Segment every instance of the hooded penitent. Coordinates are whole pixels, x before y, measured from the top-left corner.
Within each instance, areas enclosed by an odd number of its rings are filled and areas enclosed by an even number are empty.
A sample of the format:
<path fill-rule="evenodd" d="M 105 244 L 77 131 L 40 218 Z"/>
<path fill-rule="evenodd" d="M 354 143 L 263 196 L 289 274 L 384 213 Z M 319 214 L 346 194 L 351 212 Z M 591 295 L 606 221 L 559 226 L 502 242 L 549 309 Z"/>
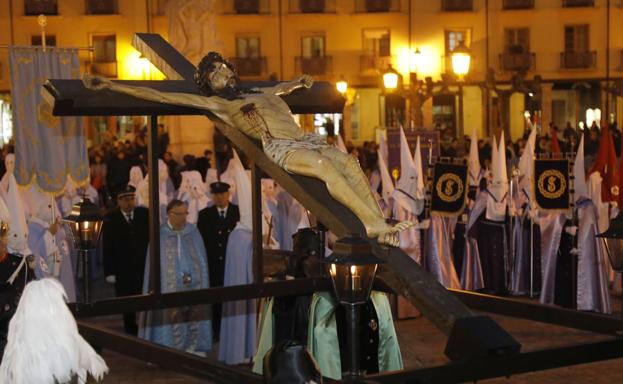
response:
<path fill-rule="evenodd" d="M 138 189 L 139 186 L 144 177 L 141 168 L 137 166 L 132 166 L 129 173 L 129 180 L 128 185 L 130 185 L 136 189 Z"/>
<path fill-rule="evenodd" d="M 0 180 L 0 193 L 5 197 L 8 190 L 9 179 L 9 175 L 14 175 L 15 160 L 15 156 L 12 152 L 6 155 L 4 162 L 5 164 L 6 171 Z"/>
<path fill-rule="evenodd" d="M 204 183 L 200 173 L 197 171 L 186 171 L 182 173 L 182 182 L 180 186 L 179 197 L 182 200 L 188 203 L 189 214 L 188 217 L 188 222 L 193 223 L 197 223 L 198 212 L 208 206 L 208 199 Z"/>
<path fill-rule="evenodd" d="M 251 189 L 251 183 L 249 177 L 235 151 L 234 156 L 230 161 L 229 168 L 236 183 L 239 199 L 240 221 L 229 236 L 225 259 L 224 286 L 251 284 L 253 280 L 253 255 Z M 256 335 L 256 299 L 248 300 L 231 301 L 223 303 L 221 322 L 219 352 L 218 359 L 228 364 L 239 364 L 252 357 L 255 353 Z"/>
<path fill-rule="evenodd" d="M 473 128 L 472 131 L 470 146 L 468 161 L 469 173 L 469 185 L 473 187 L 478 187 L 480 182 L 481 174 L 481 167 L 479 159 L 478 146 L 478 139 L 475 128 Z"/>
<path fill-rule="evenodd" d="M 608 290 L 608 275 L 606 266 L 608 262 L 603 243 L 594 237 L 598 232 L 595 204 L 591 201 L 585 175 L 584 158 L 584 139 L 582 136 L 578 149 L 573 169 L 574 175 L 574 185 L 576 206 L 578 218 L 577 245 L 578 264 L 577 271 L 577 310 L 594 311 L 605 313 L 611 313 L 610 296 Z"/>
<path fill-rule="evenodd" d="M 15 254 L 20 254 L 23 256 L 31 255 L 32 253 L 28 246 L 28 229 L 22 200 L 20 196 L 16 180 L 13 174 L 8 174 L 8 188 L 6 202 L 10 215 L 10 223 L 8 245 L 9 252 Z"/>
<path fill-rule="evenodd" d="M 39 281 L 32 281 L 26 285 L 16 311 L 9 325 L 8 340 L 0 368 L 0 382 L 16 384 L 49 383 L 70 383 L 74 377 L 78 377 L 78 382 L 86 384 L 88 374 L 99 382 L 108 371 L 106 363 L 79 334 L 76 322 L 66 304 L 67 297 L 60 283 L 54 279 L 47 278 Z"/>
<path fill-rule="evenodd" d="M 493 151 L 491 166 L 492 179 L 488 188 L 489 192 L 489 197 L 487 202 L 486 217 L 487 219 L 495 221 L 501 221 L 505 218 L 508 194 L 509 189 L 506 162 L 506 156 L 504 136 L 504 132 L 502 132 L 498 150 Z"/>
<path fill-rule="evenodd" d="M 394 193 L 394 198 L 397 204 L 414 215 L 418 215 L 423 211 L 424 188 L 421 162 L 420 158 L 419 169 L 417 169 L 409 148 L 406 137 L 401 127 L 400 146 L 400 153 L 401 169 L 399 178 Z M 416 146 L 416 152 L 419 152 L 419 146 Z"/>

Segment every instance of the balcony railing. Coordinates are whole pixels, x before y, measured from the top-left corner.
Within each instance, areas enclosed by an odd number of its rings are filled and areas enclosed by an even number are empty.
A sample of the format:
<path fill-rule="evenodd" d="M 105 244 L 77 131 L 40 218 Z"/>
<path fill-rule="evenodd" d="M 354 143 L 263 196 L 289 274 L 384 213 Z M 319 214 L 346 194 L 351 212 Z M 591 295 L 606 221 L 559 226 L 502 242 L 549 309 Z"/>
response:
<path fill-rule="evenodd" d="M 324 75 L 332 73 L 332 57 L 328 56 L 322 56 L 320 57 L 296 57 L 295 61 L 297 73 L 303 73 L 313 75 Z"/>
<path fill-rule="evenodd" d="M 588 51 L 584 52 L 562 52 L 560 55 L 561 64 L 561 68 L 566 69 L 590 69 L 595 67 L 596 63 L 596 51 Z"/>
<path fill-rule="evenodd" d="M 270 0 L 225 0 L 223 9 L 225 14 L 241 14 L 245 15 L 260 14 L 266 14 L 270 13 L 270 5 L 269 7 Z"/>
<path fill-rule="evenodd" d="M 400 12 L 400 0 L 355 0 L 355 13 L 370 13 L 393 12 Z"/>
<path fill-rule="evenodd" d="M 503 9 L 506 10 L 511 10 L 530 9 L 534 8 L 534 0 L 504 0 L 503 3 Z"/>
<path fill-rule="evenodd" d="M 473 11 L 473 0 L 442 0 L 441 6 L 442 11 L 451 12 Z"/>
<path fill-rule="evenodd" d="M 392 56 L 386 56 L 364 55 L 360 55 L 360 72 L 370 72 L 370 70 L 378 70 L 382 72 L 388 68 L 392 60 Z"/>
<path fill-rule="evenodd" d="M 266 57 L 251 58 L 233 57 L 229 60 L 235 66 L 239 76 L 260 76 L 266 73 Z"/>
<path fill-rule="evenodd" d="M 85 14 L 98 15 L 105 15 L 116 14 L 118 13 L 117 6 L 117 1 L 113 0 L 86 0 L 85 9 Z"/>
<path fill-rule="evenodd" d="M 562 6 L 565 7 L 593 7 L 594 5 L 594 0 L 562 0 Z"/>
<path fill-rule="evenodd" d="M 24 3 L 24 14 L 27 16 L 36 16 L 41 14 L 48 15 L 57 15 L 58 13 L 57 0 L 26 0 Z"/>
<path fill-rule="evenodd" d="M 500 66 L 503 71 L 518 71 L 523 72 L 531 70 L 535 68 L 535 53 L 504 53 L 499 55 Z"/>
<path fill-rule="evenodd" d="M 117 61 L 112 62 L 91 62 L 89 66 L 92 74 L 94 74 L 112 78 L 117 78 Z"/>
<path fill-rule="evenodd" d="M 336 13 L 336 0 L 289 0 L 289 13 Z"/>

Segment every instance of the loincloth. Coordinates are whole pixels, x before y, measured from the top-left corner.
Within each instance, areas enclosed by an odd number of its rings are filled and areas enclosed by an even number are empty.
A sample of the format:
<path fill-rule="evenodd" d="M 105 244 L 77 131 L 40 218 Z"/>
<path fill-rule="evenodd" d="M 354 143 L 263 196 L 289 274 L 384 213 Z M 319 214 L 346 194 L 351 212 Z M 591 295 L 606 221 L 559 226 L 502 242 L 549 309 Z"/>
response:
<path fill-rule="evenodd" d="M 287 171 L 289 171 L 286 166 L 288 158 L 294 153 L 302 149 L 318 151 L 328 146 L 323 137 L 313 134 L 305 134 L 302 139 L 297 140 L 293 139 L 281 139 L 270 137 L 263 140 L 263 148 L 266 155 L 275 163 Z"/>

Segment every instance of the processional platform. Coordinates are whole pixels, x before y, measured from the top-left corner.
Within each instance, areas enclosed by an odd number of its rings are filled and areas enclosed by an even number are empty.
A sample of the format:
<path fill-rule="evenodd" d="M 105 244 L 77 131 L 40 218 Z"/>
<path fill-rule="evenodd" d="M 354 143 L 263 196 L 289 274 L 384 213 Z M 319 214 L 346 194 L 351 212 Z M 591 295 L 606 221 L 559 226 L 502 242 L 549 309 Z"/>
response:
<path fill-rule="evenodd" d="M 450 292 L 399 248 L 381 246 L 373 239 L 369 239 L 375 255 L 387 262 L 379 268 L 378 277 L 393 291 L 402 295 L 419 309 L 428 320 L 449 337 L 446 347 L 447 354 L 459 364 L 466 361 L 484 361 L 505 356 L 509 359 L 503 374 L 528 371 L 529 366 L 513 367 L 513 356 L 521 357 L 518 342 L 489 317 L 475 315 L 464 302 L 486 311 L 490 305 L 493 310 L 510 312 L 515 316 L 579 327 L 593 326 L 609 334 L 614 329 L 623 331 L 623 323 L 600 318 L 576 320 L 568 313 L 562 313 L 553 308 L 527 313 L 516 311 L 512 302 L 497 303 L 495 298 L 463 292 Z M 295 198 L 324 225 L 338 236 L 356 234 L 366 238 L 363 225 L 351 211 L 330 196 L 323 182 L 317 179 L 288 173 L 271 161 L 264 153 L 260 142 L 245 135 L 206 111 L 151 102 L 108 91 L 93 91 L 85 88 L 80 80 L 60 80 L 50 79 L 44 87 L 53 105 L 53 114 L 59 116 L 145 115 L 152 116 L 149 130 L 149 173 L 158 174 L 155 147 L 157 115 L 206 115 L 223 134 L 251 160 L 254 192 L 254 256 L 261 272 L 261 234 L 257 228 L 261 218 L 259 214 L 259 169 L 271 177 Z M 304 279 L 286 282 L 261 283 L 261 276 L 256 277 L 256 283 L 244 286 L 211 288 L 189 292 L 160 293 L 157 271 L 152 278 L 152 294 L 106 300 L 87 304 L 72 305 L 76 317 L 87 318 L 92 316 L 144 310 L 272 296 L 292 295 L 332 289 L 328 279 Z M 261 382 L 261 377 L 239 369 L 152 344 L 96 327 L 81 320 L 79 330 L 101 346 L 140 358 L 146 358 L 165 367 L 208 378 L 218 382 Z M 168 92 L 200 93 L 193 80 L 195 66 L 158 34 L 139 33 L 134 36 L 133 45 L 169 79 L 158 81 L 118 81 L 129 85 L 144 86 Z M 342 113 L 345 100 L 330 83 L 316 82 L 311 89 L 283 96 L 293 113 Z M 422 377 L 445 377 L 452 366 L 443 366 L 434 371 L 417 370 L 369 376 L 379 382 L 400 382 Z M 473 371 L 466 365 L 460 377 L 472 379 L 499 376 L 495 370 Z M 157 212 L 158 191 L 157 178 L 150 178 L 150 212 Z M 157 215 L 150 214 L 150 234 L 152 243 L 157 236 Z M 271 87 L 275 82 L 242 83 L 243 87 Z M 152 246 L 151 265 L 158 266 L 158 248 Z M 574 364 L 568 359 L 554 360 L 550 367 Z"/>

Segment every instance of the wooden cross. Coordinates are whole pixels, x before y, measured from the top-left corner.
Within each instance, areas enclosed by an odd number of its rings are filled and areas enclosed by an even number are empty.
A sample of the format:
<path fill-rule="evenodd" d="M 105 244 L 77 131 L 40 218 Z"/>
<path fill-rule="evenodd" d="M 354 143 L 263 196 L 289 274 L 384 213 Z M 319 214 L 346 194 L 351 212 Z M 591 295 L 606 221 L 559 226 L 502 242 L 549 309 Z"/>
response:
<path fill-rule="evenodd" d="M 79 80 L 49 80 L 45 88 L 53 100 L 53 113 L 57 115 L 207 115 L 222 133 L 236 145 L 253 162 L 254 188 L 254 256 L 261 266 L 261 233 L 258 167 L 270 176 L 294 197 L 322 223 L 338 236 L 357 234 L 365 238 L 365 227 L 352 212 L 330 196 L 323 182 L 317 179 L 288 173 L 270 160 L 264 153 L 260 142 L 245 135 L 234 127 L 228 126 L 213 115 L 202 110 L 155 103 L 110 91 L 94 91 L 84 88 Z M 460 301 L 399 248 L 379 246 L 376 240 L 370 240 L 375 254 L 387 262 L 380 267 L 379 275 L 394 291 L 403 295 L 412 303 L 434 324 L 444 333 L 451 334 L 456 320 L 473 317 L 472 312 Z M 162 91 L 192 93 L 200 94 L 192 79 L 196 68 L 159 35 L 140 33 L 133 38 L 133 46 L 138 50 L 170 80 L 162 81 L 118 81 L 127 84 L 151 87 Z M 315 113 L 342 112 L 344 100 L 329 83 L 316 82 L 310 90 L 295 93 L 284 97 L 293 113 Z M 157 205 L 158 188 L 156 178 L 150 178 L 150 212 L 158 212 Z M 154 216 L 155 225 L 150 234 L 151 244 L 157 244 L 157 222 Z M 150 156 L 149 170 L 150 174 L 157 174 L 157 164 L 152 159 L 153 152 Z M 155 119 L 152 118 L 150 149 L 155 141 Z M 272 84 L 247 83 L 242 86 L 268 86 Z M 256 272 L 256 280 L 262 280 L 261 267 Z M 159 281 L 152 280 L 152 287 L 159 286 Z M 152 266 L 159 266 L 158 262 L 152 262 Z"/>

